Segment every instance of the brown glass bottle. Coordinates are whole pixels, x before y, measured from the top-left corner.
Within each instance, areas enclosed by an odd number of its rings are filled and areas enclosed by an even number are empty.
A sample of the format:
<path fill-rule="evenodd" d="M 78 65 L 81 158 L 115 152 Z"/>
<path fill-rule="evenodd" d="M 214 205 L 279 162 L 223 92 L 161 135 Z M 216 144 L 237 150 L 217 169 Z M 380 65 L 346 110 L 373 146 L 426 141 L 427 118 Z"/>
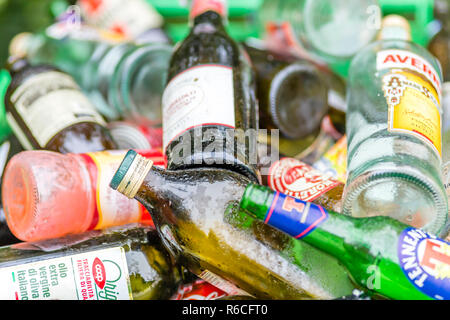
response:
<path fill-rule="evenodd" d="M 130 150 L 125 157 L 112 180 L 110 186 L 129 197 L 136 199 L 148 208 L 152 208 L 152 218 L 165 246 L 178 262 L 195 274 L 231 295 L 250 295 L 260 299 L 327 299 L 344 295 L 352 291 L 352 286 L 342 267 L 329 256 L 275 230 L 266 226 L 261 222 L 251 219 L 243 221 L 238 210 L 238 205 L 246 186 L 251 180 L 241 174 L 228 170 L 213 168 L 200 168 L 180 170 L 166 170 L 152 166 L 150 162 Z"/>
<path fill-rule="evenodd" d="M 321 122 L 328 110 L 327 96 L 328 90 L 324 77 L 316 67 L 311 63 L 287 56 L 283 56 L 246 44 L 245 48 L 249 55 L 256 71 L 257 93 L 259 104 L 260 129 L 280 129 L 280 138 L 295 139 L 303 139 L 310 135 L 317 136 L 320 130 Z"/>
<path fill-rule="evenodd" d="M 247 63 L 244 50 L 227 33 L 224 27 L 224 22 L 227 10 L 224 1 L 194 0 L 190 14 L 191 30 L 189 34 L 177 47 L 171 57 L 167 84 L 162 98 L 163 128 L 163 144 L 168 162 L 168 169 L 178 169 L 209 166 L 225 168 L 240 172 L 253 179 L 257 179 L 256 167 L 256 152 L 257 106 L 254 91 L 253 69 Z"/>
<path fill-rule="evenodd" d="M 8 123 L 25 150 L 44 149 L 64 153 L 82 153 L 116 149 L 116 145 L 105 126 L 105 122 L 71 77 L 65 73 L 52 66 L 46 65 L 39 65 L 31 66 L 24 60 L 12 60 L 8 66 L 12 79 L 5 96 L 5 105 Z"/>
<path fill-rule="evenodd" d="M 428 45 L 428 50 L 437 58 L 441 65 L 442 69 L 442 74 L 445 82 L 450 81 L 450 1 L 440 1 L 436 3 L 435 14 L 435 18 L 441 22 L 441 28 L 439 32 L 431 39 Z"/>

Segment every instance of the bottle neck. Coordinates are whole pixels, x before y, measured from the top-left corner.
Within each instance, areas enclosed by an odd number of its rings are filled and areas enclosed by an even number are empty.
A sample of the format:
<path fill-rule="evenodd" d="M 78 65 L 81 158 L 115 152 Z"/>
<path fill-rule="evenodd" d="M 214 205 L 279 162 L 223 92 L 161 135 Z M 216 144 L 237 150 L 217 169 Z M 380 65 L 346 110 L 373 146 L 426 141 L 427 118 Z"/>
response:
<path fill-rule="evenodd" d="M 354 231 L 352 218 L 330 211 L 328 211 L 317 205 L 287 196 L 281 193 L 272 191 L 269 187 L 253 184 L 249 184 L 246 189 L 240 203 L 240 208 L 250 215 L 290 235 L 295 238 L 300 239 L 336 257 L 341 258 L 347 255 L 345 247 L 345 242 L 346 236 Z"/>

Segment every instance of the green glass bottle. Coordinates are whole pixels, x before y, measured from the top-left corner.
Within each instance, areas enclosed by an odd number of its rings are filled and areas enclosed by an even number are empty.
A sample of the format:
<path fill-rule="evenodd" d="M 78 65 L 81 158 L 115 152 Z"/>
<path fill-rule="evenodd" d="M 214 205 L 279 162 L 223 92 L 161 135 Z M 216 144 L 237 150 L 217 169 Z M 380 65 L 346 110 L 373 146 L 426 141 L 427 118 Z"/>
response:
<path fill-rule="evenodd" d="M 419 229 L 413 228 L 390 217 L 378 216 L 367 218 L 355 218 L 329 211 L 320 206 L 273 191 L 267 187 L 249 183 L 240 202 L 240 208 L 248 214 L 278 229 L 335 257 L 345 265 L 356 284 L 382 297 L 394 299 L 435 299 L 446 300 L 450 299 L 450 243 L 440 239 Z"/>
<path fill-rule="evenodd" d="M 123 117 L 144 118 L 153 125 L 161 125 L 161 97 L 166 82 L 168 65 L 173 46 L 162 39 L 146 43 L 138 44 L 117 39 L 112 34 L 82 25 L 77 29 L 71 29 L 62 22 L 51 26 L 44 32 L 32 34 L 28 33 L 17 34 L 10 44 L 10 54 L 16 56 L 25 56 L 31 64 L 51 64 L 71 75 L 85 92 L 101 114 L 109 121 L 119 119 Z"/>
<path fill-rule="evenodd" d="M 181 270 L 173 264 L 172 260 L 162 245 L 159 237 L 154 229 L 138 224 L 131 224 L 110 229 L 90 231 L 76 235 L 36 242 L 23 242 L 8 246 L 0 247 L 0 280 L 2 284 L 0 295 L 1 300 L 42 300 L 46 299 L 71 300 L 149 300 L 168 299 L 176 290 L 181 280 Z"/>
<path fill-rule="evenodd" d="M 331 299 L 350 294 L 354 287 L 343 267 L 336 259 L 305 243 L 300 242 L 264 224 L 256 219 L 245 219 L 245 214 L 239 213 L 238 206 L 246 186 L 252 180 L 241 174 L 228 170 L 216 168 L 199 168 L 180 170 L 166 170 L 153 166 L 151 162 L 130 149 L 115 174 L 109 186 L 130 197 L 136 199 L 147 208 L 151 208 L 152 219 L 167 249 L 179 263 L 196 275 L 231 295 L 250 295 L 260 299 Z"/>

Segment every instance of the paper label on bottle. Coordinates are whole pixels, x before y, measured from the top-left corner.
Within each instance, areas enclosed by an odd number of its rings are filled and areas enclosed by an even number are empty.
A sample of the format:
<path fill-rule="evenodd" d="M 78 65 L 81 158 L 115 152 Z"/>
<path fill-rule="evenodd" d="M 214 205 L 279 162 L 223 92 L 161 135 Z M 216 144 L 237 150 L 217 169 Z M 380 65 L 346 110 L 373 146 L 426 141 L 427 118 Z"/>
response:
<path fill-rule="evenodd" d="M 142 205 L 136 199 L 130 199 L 121 193 L 109 187 L 111 181 L 126 153 L 125 151 L 107 151 L 87 153 L 90 158 L 95 163 L 97 175 L 96 188 L 96 200 L 98 216 L 98 220 L 94 229 L 100 230 L 109 227 L 139 222 L 146 211 Z"/>
<path fill-rule="evenodd" d="M 331 176 L 344 184 L 346 182 L 347 174 L 347 140 L 345 135 L 337 141 L 320 159 L 313 164 L 313 167 L 319 170 L 325 174 Z"/>
<path fill-rule="evenodd" d="M 78 86 L 71 77 L 62 73 L 54 71 L 39 74 L 31 77 L 18 87 L 11 96 L 11 100 L 14 105 L 17 112 L 41 148 L 44 148 L 49 141 L 60 131 L 74 124 L 84 122 L 96 123 L 101 125 L 105 125 L 103 118 L 99 115 L 95 108 L 87 98 L 80 90 Z M 14 131 L 18 126 L 16 122 L 11 123 L 12 116 L 9 112 L 7 118 L 11 125 Z M 24 136 L 23 132 L 19 132 L 20 135 Z"/>
<path fill-rule="evenodd" d="M 142 0 L 129 0 L 125 2 L 121 0 L 80 0 L 79 3 L 81 10 L 83 16 L 87 22 L 89 24 L 116 32 L 130 38 L 134 38 L 140 35 L 144 32 L 152 28 L 158 28 L 162 26 L 163 22 L 163 18 L 151 5 L 148 1 Z"/>
<path fill-rule="evenodd" d="M 196 279 L 193 283 L 185 284 L 181 284 L 178 289 L 176 293 L 169 300 L 213 300 L 221 298 L 227 296 L 228 294 L 222 290 L 205 281 L 202 279 Z"/>
<path fill-rule="evenodd" d="M 170 81 L 164 91 L 162 99 L 163 131 L 163 140 L 164 150 L 176 138 L 188 130 L 203 125 L 217 125 L 231 128 L 235 128 L 235 111 L 233 81 L 233 71 L 231 67 L 216 65 L 200 65 L 188 69 L 179 74 Z"/>
<path fill-rule="evenodd" d="M 0 270 L 0 300 L 131 300 L 132 296 L 128 270 L 124 249 L 120 247 L 111 248 L 70 255 L 2 268 Z"/>
<path fill-rule="evenodd" d="M 382 87 L 388 106 L 388 130 L 392 132 L 405 133 L 419 138 L 431 147 L 440 158 L 441 156 L 441 130 L 442 122 L 441 118 L 442 110 L 440 105 L 441 97 L 441 88 L 440 79 L 432 66 L 421 57 L 406 51 L 398 50 L 387 50 L 379 53 L 377 57 L 377 66 L 378 70 L 387 69 L 391 70 L 382 77 Z"/>
<path fill-rule="evenodd" d="M 216 287 L 227 293 L 229 295 L 240 295 L 251 296 L 250 294 L 243 290 L 239 288 L 235 285 L 216 274 L 208 270 L 204 270 L 201 274 L 198 275 L 200 278 L 206 281 Z"/>
<path fill-rule="evenodd" d="M 328 217 L 328 212 L 321 206 L 292 197 L 291 197 L 279 192 L 274 192 L 274 196 L 271 204 L 265 216 L 264 223 L 272 226 L 298 239 L 305 237 L 310 233 Z"/>
<path fill-rule="evenodd" d="M 321 195 L 332 189 L 341 183 L 327 174 L 325 174 L 298 160 L 293 158 L 283 158 L 273 163 L 269 170 L 268 185 L 272 189 L 305 201 L 311 201 L 317 198 Z"/>
<path fill-rule="evenodd" d="M 408 227 L 401 234 L 398 241 L 398 255 L 399 263 L 405 275 L 414 287 L 429 297 L 440 300 L 450 300 L 450 242 L 439 239 L 434 236 L 419 229 Z"/>

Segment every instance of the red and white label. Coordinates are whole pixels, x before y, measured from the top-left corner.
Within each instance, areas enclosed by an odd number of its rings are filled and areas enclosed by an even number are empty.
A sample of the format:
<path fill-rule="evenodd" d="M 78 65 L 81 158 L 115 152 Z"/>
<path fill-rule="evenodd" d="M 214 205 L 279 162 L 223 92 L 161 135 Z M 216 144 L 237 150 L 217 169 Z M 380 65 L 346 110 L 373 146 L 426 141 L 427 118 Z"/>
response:
<path fill-rule="evenodd" d="M 305 201 L 311 201 L 340 184 L 340 182 L 329 175 L 325 174 L 298 160 L 293 158 L 282 158 L 270 167 L 268 181 L 269 187 L 274 190 L 299 199 Z"/>
<path fill-rule="evenodd" d="M 95 191 L 97 208 L 97 218 L 91 223 L 91 228 L 97 230 L 130 223 L 142 222 L 153 226 L 153 223 L 150 214 L 137 200 L 128 198 L 119 192 L 109 187 L 109 183 L 117 170 L 127 151 L 119 150 L 113 151 L 106 151 L 84 154 L 80 154 L 90 171 L 91 178 L 96 189 Z M 142 155 L 152 160 L 156 166 L 165 167 L 165 159 L 161 150 L 156 149 L 154 150 L 138 152 Z"/>
<path fill-rule="evenodd" d="M 168 84 L 163 94 L 162 101 L 163 131 L 163 139 L 164 151 L 170 143 L 170 142 L 190 129 L 200 126 L 209 125 L 217 125 L 231 128 L 235 128 L 235 114 L 233 80 L 233 71 L 231 67 L 219 65 L 200 65 L 188 69 L 175 76 Z"/>
<path fill-rule="evenodd" d="M 213 300 L 227 296 L 229 295 L 220 289 L 205 281 L 201 279 L 196 279 L 193 283 L 180 285 L 178 289 L 176 294 L 171 297 L 171 300 Z"/>
<path fill-rule="evenodd" d="M 422 57 L 411 52 L 403 50 L 393 49 L 391 50 L 386 50 L 378 52 L 377 57 L 377 70 L 389 69 L 398 68 L 404 68 L 415 71 L 425 76 L 434 86 L 439 96 L 439 100 L 441 100 L 441 83 L 440 78 L 435 69 L 435 68 Z"/>

